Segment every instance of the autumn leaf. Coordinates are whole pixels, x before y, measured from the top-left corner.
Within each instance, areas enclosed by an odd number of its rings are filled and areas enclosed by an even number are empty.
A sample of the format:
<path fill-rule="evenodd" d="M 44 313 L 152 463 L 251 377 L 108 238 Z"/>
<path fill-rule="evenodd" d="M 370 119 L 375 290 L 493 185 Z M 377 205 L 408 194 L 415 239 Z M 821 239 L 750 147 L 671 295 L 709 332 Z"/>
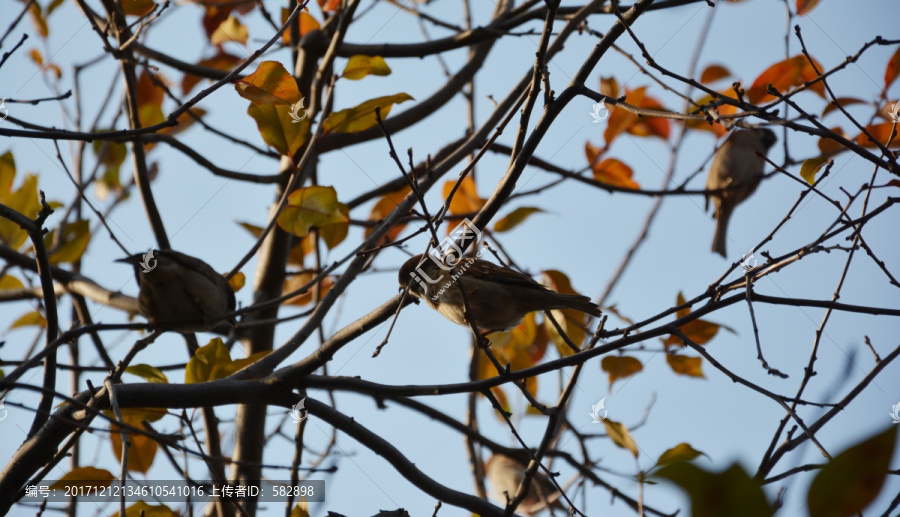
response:
<path fill-rule="evenodd" d="M 883 123 L 870 124 L 865 127 L 867 133 L 871 136 L 872 140 L 864 133 L 860 133 L 855 140 L 857 144 L 864 147 L 873 148 L 877 147 L 873 139 L 885 146 L 893 148 L 900 147 L 900 139 L 897 139 L 897 131 L 893 122 L 881 122 Z"/>
<path fill-rule="evenodd" d="M 323 121 L 323 129 L 325 133 L 349 133 L 360 132 L 376 125 L 375 108 L 379 106 L 382 119 L 386 119 L 393 105 L 415 99 L 406 93 L 401 93 L 393 95 L 380 97 L 368 100 L 354 107 L 332 113 Z"/>
<path fill-rule="evenodd" d="M 685 125 L 691 129 L 711 131 L 716 135 L 716 138 L 721 138 L 730 131 L 718 122 L 711 122 L 707 120 L 702 121 L 698 120 L 688 120 Z M 713 110 L 719 117 L 736 114 L 737 110 L 735 106 L 723 103 L 716 106 Z M 712 103 L 714 99 L 712 95 L 707 95 L 694 102 L 699 108 L 703 108 Z M 735 98 L 734 92 L 730 90 L 725 90 L 717 93 L 719 97 Z M 707 111 L 699 111 L 704 115 Z"/>
<path fill-rule="evenodd" d="M 230 16 L 223 21 L 210 37 L 210 43 L 214 45 L 220 46 L 224 43 L 233 42 L 246 45 L 248 38 L 248 29 L 235 16 Z"/>
<path fill-rule="evenodd" d="M 509 365 L 510 371 L 517 371 L 534 366 L 544 355 L 547 345 L 547 337 L 536 323 L 535 314 L 531 313 L 525 317 L 520 325 L 506 332 L 493 333 L 488 336 L 491 343 L 490 349 L 499 363 L 503 366 Z M 477 379 L 485 379 L 494 377 L 498 375 L 497 370 L 483 352 L 478 352 Z M 538 385 L 537 377 L 530 377 L 524 380 L 529 393 L 536 397 Z"/>
<path fill-rule="evenodd" d="M 690 444 L 683 442 L 667 450 L 658 458 L 656 465 L 659 466 L 663 466 L 674 463 L 690 461 L 702 455 L 706 457 L 706 454 L 693 448 Z"/>
<path fill-rule="evenodd" d="M 731 72 L 726 67 L 721 65 L 714 64 L 706 67 L 702 72 L 700 78 L 700 83 L 707 84 L 732 76 Z"/>
<path fill-rule="evenodd" d="M 32 219 L 37 216 L 40 209 L 40 205 L 37 188 L 37 176 L 28 174 L 18 189 L 13 190 L 13 185 L 16 174 L 16 167 L 12 151 L 8 151 L 0 156 L 0 203 Z M 0 217 L 0 241 L 13 249 L 17 249 L 27 240 L 27 233 L 17 225 L 8 219 Z"/>
<path fill-rule="evenodd" d="M 828 157 L 822 156 L 805 160 L 801 166 L 800 176 L 811 185 L 815 185 L 815 179 L 816 175 L 823 165 L 824 165 L 830 161 Z"/>
<path fill-rule="evenodd" d="M 273 105 L 292 106 L 302 98 L 295 79 L 288 73 L 280 62 L 272 61 L 263 61 L 253 73 L 235 82 L 235 89 L 239 95 L 249 100 L 255 105 Z"/>
<path fill-rule="evenodd" d="M 606 158 L 593 164 L 592 169 L 595 180 L 615 186 L 633 189 L 639 189 L 640 185 L 632 179 L 633 175 L 633 171 L 629 166 L 617 159 L 613 158 Z"/>
<path fill-rule="evenodd" d="M 796 5 L 797 15 L 800 16 L 807 14 L 813 9 L 817 6 L 820 0 L 796 0 Z"/>
<path fill-rule="evenodd" d="M 78 261 L 86 250 L 91 238 L 89 220 L 80 220 L 69 224 L 65 225 L 62 238 L 60 242 L 56 242 L 56 229 L 52 230 L 44 236 L 44 242 L 47 249 L 50 254 L 48 258 L 51 265 L 57 265 L 61 263 L 73 263 Z"/>
<path fill-rule="evenodd" d="M 607 418 L 603 420 L 603 423 L 606 428 L 607 434 L 614 444 L 621 448 L 625 449 L 631 452 L 636 459 L 639 455 L 639 450 L 636 443 L 631 436 L 626 426 Z"/>
<path fill-rule="evenodd" d="M 898 425 L 889 426 L 886 430 L 850 447 L 837 455 L 816 475 L 809 487 L 807 501 L 810 517 L 842 517 L 860 514 L 876 499 L 884 485 L 895 449 Z"/>
<path fill-rule="evenodd" d="M 221 338 L 214 338 L 207 344 L 197 349 L 187 364 L 185 371 L 185 383 L 190 384 L 210 381 L 227 377 L 242 368 L 266 356 L 270 351 L 257 352 L 244 359 L 232 360 L 229 352 Z"/>
<path fill-rule="evenodd" d="M 46 328 L 47 324 L 45 317 L 39 311 L 31 311 L 16 319 L 9 328 L 9 330 L 30 326 L 36 326 L 40 328 Z"/>
<path fill-rule="evenodd" d="M 318 281 L 318 283 L 308 287 L 306 292 L 297 295 L 285 301 L 284 303 L 297 306 L 304 306 L 315 300 L 318 301 L 316 294 L 317 289 L 321 290 L 320 296 L 324 296 L 334 284 L 333 278 L 326 276 Z M 295 291 L 309 284 L 317 275 L 317 273 L 309 271 L 289 275 L 284 283 L 283 292 L 288 293 Z"/>
<path fill-rule="evenodd" d="M 143 16 L 151 12 L 156 5 L 153 0 L 123 0 L 121 4 L 124 15 Z"/>
<path fill-rule="evenodd" d="M 770 84 L 779 92 L 783 94 L 789 92 L 792 88 L 800 86 L 817 78 L 819 74 L 815 70 L 823 70 L 821 65 L 815 60 L 815 69 L 806 57 L 801 54 L 777 63 L 771 66 L 760 75 L 746 92 L 748 100 L 754 104 L 758 104 L 776 99 L 776 97 L 767 93 L 767 89 Z M 819 81 L 808 88 L 824 98 L 825 94 L 823 82 Z"/>
<path fill-rule="evenodd" d="M 885 91 L 894 82 L 900 73 L 900 46 L 898 48 L 889 60 L 885 70 L 885 74 L 884 78 L 885 82 Z"/>
<path fill-rule="evenodd" d="M 643 369 L 642 363 L 634 357 L 616 355 L 604 357 L 601 363 L 601 370 L 609 374 L 610 389 L 616 380 L 625 378 L 635 374 Z"/>
<path fill-rule="evenodd" d="M 411 188 L 407 185 L 398 190 L 384 194 L 375 204 L 372 209 L 368 218 L 369 221 L 380 221 L 389 215 L 396 207 L 401 202 L 411 193 Z M 405 228 L 405 224 L 397 224 L 390 229 L 381 242 L 393 242 Z M 367 227 L 365 231 L 365 236 L 367 239 L 373 230 L 373 227 Z"/>
<path fill-rule="evenodd" d="M 22 289 L 25 287 L 20 280 L 13 276 L 9 274 L 2 274 L 0 277 L 0 291 L 7 290 L 13 290 Z"/>
<path fill-rule="evenodd" d="M 214 56 L 198 61 L 196 65 L 203 67 L 229 72 L 236 66 L 244 60 L 236 56 L 221 51 Z M 186 73 L 182 81 L 182 92 L 186 95 L 190 93 L 193 89 L 203 78 L 192 74 Z"/>
<path fill-rule="evenodd" d="M 820 151 L 826 156 L 830 156 L 846 150 L 848 149 L 842 144 L 833 139 L 824 137 L 819 139 L 817 145 Z M 848 136 L 840 126 L 830 128 L 830 131 L 850 140 Z"/>
<path fill-rule="evenodd" d="M 666 360 L 670 367 L 676 374 L 700 378 L 705 378 L 705 377 L 702 371 L 702 357 L 692 357 L 680 355 L 679 354 L 667 353 L 666 356 Z"/>
<path fill-rule="evenodd" d="M 147 364 L 135 364 L 137 365 L 128 366 L 125 370 L 125 372 L 142 378 L 148 382 L 153 383 L 168 383 L 168 378 L 164 373 L 155 367 Z"/>
<path fill-rule="evenodd" d="M 296 22 L 299 24 L 299 36 L 302 37 L 306 34 L 311 31 L 320 29 L 320 24 L 312 15 L 305 11 L 301 11 Z M 281 21 L 282 25 L 286 23 L 292 12 L 292 9 L 281 8 Z M 282 39 L 286 44 L 290 44 L 291 30 L 289 27 L 282 35 Z"/>
<path fill-rule="evenodd" d="M 48 489 L 55 490 L 65 490 L 69 488 L 90 489 L 97 490 L 104 487 L 109 487 L 115 478 L 115 476 L 107 470 L 88 466 L 76 468 L 64 474 L 61 478 L 50 485 Z"/>
<path fill-rule="evenodd" d="M 550 313 L 573 344 L 579 347 L 587 335 L 586 327 L 589 316 L 575 309 L 552 310 Z M 542 272 L 544 284 L 558 293 L 569 294 L 581 294 L 574 290 L 568 277 L 563 273 L 557 270 L 546 270 Z M 566 342 L 553 323 L 549 318 L 544 318 L 544 327 L 550 339 L 556 346 L 558 352 L 563 357 L 571 355 L 575 352 Z"/>
<path fill-rule="evenodd" d="M 289 196 L 288 203 L 279 215 L 277 224 L 285 231 L 300 237 L 307 235 L 312 227 L 322 228 L 330 225 L 345 224 L 349 222 L 346 212 L 338 201 L 335 189 L 329 186 L 312 186 L 294 190 Z"/>
<path fill-rule="evenodd" d="M 451 214 L 471 214 L 480 210 L 487 200 L 478 196 L 475 181 L 471 175 L 468 175 L 459 182 L 459 186 L 453 196 L 448 207 Z M 448 198 L 458 180 L 451 180 L 444 183 L 442 190 L 442 195 L 444 199 Z M 450 230 L 448 227 L 448 234 Z"/>
<path fill-rule="evenodd" d="M 837 111 L 840 107 L 844 107 L 855 104 L 864 104 L 867 102 L 859 98 L 849 97 L 840 97 L 828 103 L 823 111 L 821 116 L 824 117 L 832 112 Z"/>
<path fill-rule="evenodd" d="M 715 323 L 700 319 L 695 319 L 685 324 L 679 328 L 681 332 L 697 345 L 703 345 L 710 341 L 718 332 L 721 327 L 731 331 L 731 329 Z M 665 347 L 674 346 L 682 345 L 682 339 L 674 335 L 671 335 L 663 341 Z M 687 307 L 676 311 L 676 318 L 680 319 L 690 314 L 691 308 Z M 685 302 L 683 294 L 678 292 L 676 306 L 682 306 Z"/>
<path fill-rule="evenodd" d="M 543 213 L 544 211 L 536 207 L 519 207 L 496 222 L 494 226 L 494 232 L 506 232 L 511 230 L 523 222 L 529 216 L 535 213 Z"/>
<path fill-rule="evenodd" d="M 342 77 L 352 80 L 359 80 L 369 75 L 385 76 L 390 75 L 391 70 L 381 56 L 355 55 L 349 58 L 347 65 L 342 74 Z"/>
<path fill-rule="evenodd" d="M 768 502 L 759 480 L 752 478 L 740 465 L 735 464 L 723 472 L 709 472 L 691 463 L 682 461 L 666 465 L 657 473 L 658 477 L 669 480 L 680 486 L 689 496 L 691 503 L 690 515 L 697 517 L 727 516 L 732 517 L 756 517 L 773 515 L 774 510 Z"/>
<path fill-rule="evenodd" d="M 153 464 L 158 447 L 156 440 L 152 437 L 126 430 L 130 447 L 126 466 L 129 471 L 147 473 Z M 121 412 L 123 423 L 136 428 L 145 428 L 144 421 L 157 421 L 164 417 L 167 413 L 165 409 L 157 408 L 123 408 Z M 110 423 L 110 439 L 113 452 L 118 460 L 122 461 L 122 439 L 119 425 L 115 423 Z M 106 415 L 113 418 L 111 411 L 105 411 Z"/>

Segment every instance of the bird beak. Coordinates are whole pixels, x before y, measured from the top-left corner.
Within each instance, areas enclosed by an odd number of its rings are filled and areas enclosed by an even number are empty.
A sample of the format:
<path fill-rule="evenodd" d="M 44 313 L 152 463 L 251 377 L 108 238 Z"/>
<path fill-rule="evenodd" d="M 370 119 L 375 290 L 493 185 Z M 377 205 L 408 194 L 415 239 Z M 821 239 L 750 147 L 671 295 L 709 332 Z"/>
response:
<path fill-rule="evenodd" d="M 132 258 L 130 257 L 125 257 L 123 258 L 121 258 L 114 261 L 128 264 L 132 264 Z"/>

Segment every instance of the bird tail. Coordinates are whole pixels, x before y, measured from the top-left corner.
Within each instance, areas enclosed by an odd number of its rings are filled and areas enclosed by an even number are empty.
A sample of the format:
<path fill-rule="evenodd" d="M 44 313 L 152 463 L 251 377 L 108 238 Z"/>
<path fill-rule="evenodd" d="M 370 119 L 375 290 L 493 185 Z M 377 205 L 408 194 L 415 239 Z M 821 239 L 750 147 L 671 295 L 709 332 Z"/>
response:
<path fill-rule="evenodd" d="M 723 206 L 720 210 L 717 210 L 717 221 L 714 239 L 712 245 L 712 250 L 724 257 L 726 257 L 726 249 L 727 229 L 731 215 L 732 210 Z"/>
<path fill-rule="evenodd" d="M 556 309 L 573 309 L 590 315 L 596 317 L 602 317 L 602 312 L 599 306 L 593 303 L 590 298 L 581 295 L 556 293 L 556 297 L 558 301 L 558 305 L 551 308 Z"/>

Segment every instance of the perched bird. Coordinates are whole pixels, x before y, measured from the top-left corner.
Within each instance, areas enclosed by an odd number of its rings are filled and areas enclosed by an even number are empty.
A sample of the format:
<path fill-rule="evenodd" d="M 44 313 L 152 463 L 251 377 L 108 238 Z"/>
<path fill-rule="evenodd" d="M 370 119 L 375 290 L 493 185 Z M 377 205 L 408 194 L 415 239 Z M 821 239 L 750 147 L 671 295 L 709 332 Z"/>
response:
<path fill-rule="evenodd" d="M 494 454 L 487 462 L 485 466 L 485 473 L 490 485 L 490 497 L 503 506 L 514 498 L 525 475 L 526 466 L 509 456 L 502 454 Z M 545 501 L 553 508 L 564 509 L 559 500 L 561 494 L 546 476 L 538 471 L 533 478 L 529 492 L 515 511 L 530 515 L 538 512 L 546 507 Z"/>
<path fill-rule="evenodd" d="M 587 297 L 573 294 L 561 294 L 549 289 L 528 276 L 507 267 L 500 266 L 481 259 L 464 258 L 452 268 L 438 264 L 439 259 L 430 255 L 424 258 L 421 253 L 406 261 L 399 271 L 399 283 L 417 297 L 422 299 L 452 322 L 466 326 L 470 323 L 465 319 L 466 307 L 476 327 L 489 332 L 509 329 L 518 325 L 528 312 L 561 309 L 574 309 L 596 317 L 602 316 L 600 308 Z"/>
<path fill-rule="evenodd" d="M 210 330 L 222 321 L 223 317 L 235 308 L 234 292 L 224 277 L 202 260 L 176 251 L 151 249 L 147 254 L 136 254 L 117 261 L 133 264 L 140 289 L 138 300 L 138 311 L 156 328 L 181 332 L 198 332 Z"/>
<path fill-rule="evenodd" d="M 714 216 L 717 220 L 716 231 L 711 250 L 725 257 L 727 229 L 730 218 L 736 206 L 753 194 L 763 177 L 765 162 L 761 156 L 756 156 L 755 151 L 764 156 L 776 141 L 774 132 L 765 128 L 754 128 L 756 129 L 738 130 L 733 132 L 715 154 L 706 183 L 706 190 L 728 189 L 712 195 L 715 208 Z M 707 209 L 709 200 L 707 197 Z"/>

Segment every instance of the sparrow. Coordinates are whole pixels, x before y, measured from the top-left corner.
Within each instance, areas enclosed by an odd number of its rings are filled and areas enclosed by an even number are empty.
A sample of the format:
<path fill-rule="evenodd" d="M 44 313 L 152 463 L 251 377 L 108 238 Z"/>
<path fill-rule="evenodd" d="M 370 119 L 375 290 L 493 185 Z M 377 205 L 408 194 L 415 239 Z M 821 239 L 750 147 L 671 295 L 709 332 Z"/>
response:
<path fill-rule="evenodd" d="M 490 483 L 490 497 L 503 506 L 514 498 L 525 475 L 526 466 L 518 461 L 504 454 L 494 454 L 485 465 L 485 474 Z M 543 473 L 537 472 L 532 479 L 531 488 L 516 510 L 530 516 L 545 508 L 545 502 L 555 509 L 564 509 L 559 500 L 561 494 Z"/>
<path fill-rule="evenodd" d="M 597 317 L 602 315 L 600 308 L 587 297 L 574 294 L 562 294 L 551 290 L 526 275 L 509 268 L 476 258 L 463 258 L 451 268 L 442 262 L 440 258 L 430 254 L 426 258 L 419 254 L 406 261 L 400 269 L 398 278 L 400 286 L 418 298 L 425 300 L 430 306 L 451 321 L 460 325 L 468 326 L 470 322 L 466 318 L 466 310 L 477 328 L 490 332 L 507 330 L 520 324 L 525 315 L 534 311 L 573 309 Z"/>
<path fill-rule="evenodd" d="M 715 154 L 709 172 L 706 184 L 706 190 L 728 189 L 711 195 L 715 207 L 714 216 L 717 221 L 715 235 L 712 245 L 712 251 L 726 257 L 726 240 L 728 223 L 735 207 L 749 197 L 757 188 L 764 174 L 765 160 L 760 156 L 755 156 L 757 151 L 764 156 L 776 141 L 775 133 L 766 127 L 734 131 Z M 708 210 L 709 196 L 705 203 Z"/>
<path fill-rule="evenodd" d="M 226 279 L 205 262 L 197 258 L 172 250 L 151 250 L 146 254 L 136 254 L 116 261 L 133 264 L 140 289 L 138 297 L 138 310 L 155 328 L 185 333 L 207 331 L 217 326 L 235 307 L 235 295 Z M 228 318 L 232 326 L 235 320 Z"/>

